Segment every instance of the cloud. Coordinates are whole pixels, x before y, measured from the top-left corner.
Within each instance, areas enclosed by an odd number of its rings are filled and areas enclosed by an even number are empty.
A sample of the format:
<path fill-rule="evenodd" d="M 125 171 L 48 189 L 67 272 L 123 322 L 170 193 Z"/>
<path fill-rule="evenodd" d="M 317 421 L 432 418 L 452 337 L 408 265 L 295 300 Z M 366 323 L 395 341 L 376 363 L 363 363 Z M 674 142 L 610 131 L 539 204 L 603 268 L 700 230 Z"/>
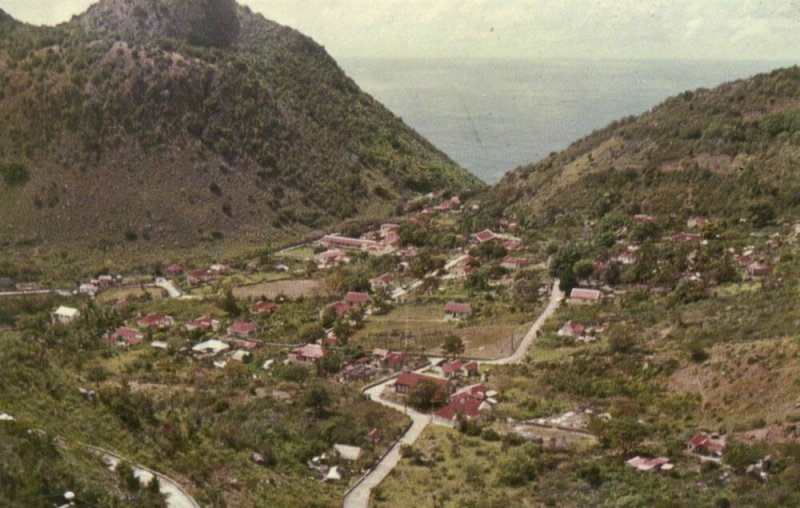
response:
<path fill-rule="evenodd" d="M 298 29 L 324 45 L 336 57 L 466 57 L 470 56 L 512 58 L 550 57 L 563 58 L 650 58 L 795 59 L 800 42 L 800 0 L 390 0 L 238 0 L 266 17 Z M 54 24 L 86 9 L 92 0 L 3 0 L 3 8 L 20 20 L 41 24 Z"/>

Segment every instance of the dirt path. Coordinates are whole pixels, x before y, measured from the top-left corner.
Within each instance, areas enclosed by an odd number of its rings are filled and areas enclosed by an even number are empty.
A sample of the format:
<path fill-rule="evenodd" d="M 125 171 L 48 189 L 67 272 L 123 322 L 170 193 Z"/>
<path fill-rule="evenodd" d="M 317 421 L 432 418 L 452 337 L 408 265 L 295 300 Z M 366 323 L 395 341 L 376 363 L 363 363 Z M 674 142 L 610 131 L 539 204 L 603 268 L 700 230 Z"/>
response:
<path fill-rule="evenodd" d="M 371 491 L 387 477 L 400 461 L 400 449 L 402 445 L 410 445 L 414 443 L 431 420 L 431 416 L 391 401 L 381 398 L 384 389 L 394 381 L 395 376 L 364 390 L 364 394 L 374 401 L 408 415 L 412 420 L 412 425 L 380 462 L 347 493 L 343 501 L 343 508 L 368 508 Z M 552 289 L 548 305 L 535 321 L 514 353 L 504 358 L 478 362 L 485 365 L 504 365 L 522 362 L 541 328 L 558 307 L 563 299 L 564 295 L 559 286 L 559 281 L 555 279 Z M 430 364 L 417 370 L 422 371 L 427 369 Z"/>

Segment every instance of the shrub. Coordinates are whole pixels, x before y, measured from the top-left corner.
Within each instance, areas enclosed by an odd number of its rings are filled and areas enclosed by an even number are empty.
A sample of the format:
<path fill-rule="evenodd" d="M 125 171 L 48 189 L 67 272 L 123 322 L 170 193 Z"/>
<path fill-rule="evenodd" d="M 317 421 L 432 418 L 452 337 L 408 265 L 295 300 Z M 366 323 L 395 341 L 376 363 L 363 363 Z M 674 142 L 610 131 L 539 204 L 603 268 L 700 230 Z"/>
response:
<path fill-rule="evenodd" d="M 7 185 L 12 187 L 23 186 L 30 180 L 30 174 L 25 166 L 20 163 L 4 163 L 0 165 L 0 174 Z"/>

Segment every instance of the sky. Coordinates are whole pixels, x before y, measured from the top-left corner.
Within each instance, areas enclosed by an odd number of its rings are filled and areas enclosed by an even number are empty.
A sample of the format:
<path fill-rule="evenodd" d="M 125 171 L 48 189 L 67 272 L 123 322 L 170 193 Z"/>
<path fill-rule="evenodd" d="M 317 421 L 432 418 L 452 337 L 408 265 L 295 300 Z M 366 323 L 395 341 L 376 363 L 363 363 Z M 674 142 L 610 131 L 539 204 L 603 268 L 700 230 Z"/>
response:
<path fill-rule="evenodd" d="M 752 60 L 796 60 L 800 46 L 800 0 L 239 0 L 266 17 L 299 30 L 323 45 L 336 58 L 383 57 L 437 58 L 446 57 L 519 58 L 711 59 Z M 0 0 L 0 7 L 17 19 L 36 24 L 55 24 L 85 10 L 94 0 Z"/>

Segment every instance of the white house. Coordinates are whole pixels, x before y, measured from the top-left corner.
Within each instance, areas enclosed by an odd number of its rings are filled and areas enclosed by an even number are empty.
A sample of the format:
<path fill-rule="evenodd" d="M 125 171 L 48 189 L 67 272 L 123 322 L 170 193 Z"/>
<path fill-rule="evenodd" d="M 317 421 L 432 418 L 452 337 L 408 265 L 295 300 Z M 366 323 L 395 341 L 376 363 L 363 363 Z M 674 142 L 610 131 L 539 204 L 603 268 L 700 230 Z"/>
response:
<path fill-rule="evenodd" d="M 224 342 L 216 339 L 211 339 L 200 343 L 192 347 L 192 351 L 199 356 L 214 356 L 224 351 L 228 350 L 230 346 Z"/>
<path fill-rule="evenodd" d="M 79 310 L 74 308 L 64 306 L 60 306 L 52 313 L 52 320 L 54 324 L 59 324 L 66 325 L 70 324 L 76 320 L 80 315 Z"/>

